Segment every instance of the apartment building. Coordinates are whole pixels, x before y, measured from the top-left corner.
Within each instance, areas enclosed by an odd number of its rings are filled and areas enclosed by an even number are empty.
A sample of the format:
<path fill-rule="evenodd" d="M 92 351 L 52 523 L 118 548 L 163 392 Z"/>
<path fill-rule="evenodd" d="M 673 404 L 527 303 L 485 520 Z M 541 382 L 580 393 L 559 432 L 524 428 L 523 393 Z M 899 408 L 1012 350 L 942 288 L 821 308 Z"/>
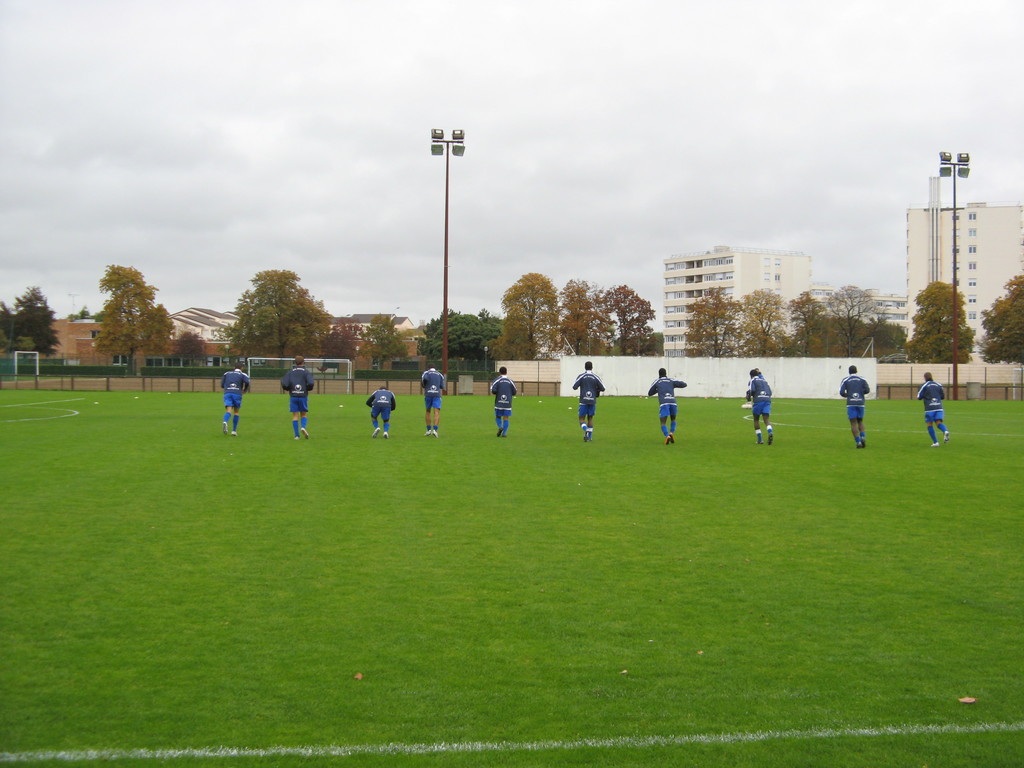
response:
<path fill-rule="evenodd" d="M 665 353 L 667 357 L 684 356 L 686 328 L 689 324 L 689 306 L 713 288 L 722 288 L 726 294 L 736 299 L 760 289 L 770 290 L 788 301 L 811 288 L 811 258 L 803 252 L 721 246 L 715 246 L 712 250 L 672 256 L 664 260 L 664 277 L 663 300 Z"/>
<path fill-rule="evenodd" d="M 968 203 L 958 207 L 956 219 L 958 254 L 957 258 L 958 288 L 965 298 L 966 321 L 975 332 L 976 346 L 983 336 L 982 313 L 1005 293 L 1005 284 L 1013 277 L 1024 272 L 1024 207 L 1019 203 Z M 930 283 L 936 281 L 952 283 L 953 255 L 953 209 L 941 205 L 939 178 L 930 178 L 929 206 L 907 209 L 907 289 L 911 319 L 916 310 L 915 297 Z"/>

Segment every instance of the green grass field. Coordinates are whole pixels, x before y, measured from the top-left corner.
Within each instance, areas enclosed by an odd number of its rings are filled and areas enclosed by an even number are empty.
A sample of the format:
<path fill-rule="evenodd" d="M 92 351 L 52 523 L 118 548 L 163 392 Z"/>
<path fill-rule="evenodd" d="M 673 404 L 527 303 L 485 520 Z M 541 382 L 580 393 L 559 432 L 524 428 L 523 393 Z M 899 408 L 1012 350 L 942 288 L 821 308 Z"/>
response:
<path fill-rule="evenodd" d="M 775 401 L 776 444 L 756 447 L 748 411 L 736 400 L 682 399 L 677 445 L 663 445 L 654 400 L 606 397 L 599 404 L 594 443 L 583 444 L 571 399 L 518 398 L 509 438 L 496 440 L 490 398 L 446 397 L 440 439 L 425 438 L 421 398 L 400 397 L 389 441 L 373 440 L 364 397 L 312 397 L 309 440 L 293 441 L 285 396 L 249 395 L 236 439 L 220 434 L 220 395 L 19 391 L 0 392 L 4 493 L 0 523 L 0 761 L 55 765 L 115 758 L 120 765 L 251 766 L 1010 766 L 1024 763 L 1024 404 L 1008 402 L 947 402 L 950 444 L 930 449 L 919 402 L 878 401 L 868 404 L 868 450 L 854 450 L 842 401 Z"/>

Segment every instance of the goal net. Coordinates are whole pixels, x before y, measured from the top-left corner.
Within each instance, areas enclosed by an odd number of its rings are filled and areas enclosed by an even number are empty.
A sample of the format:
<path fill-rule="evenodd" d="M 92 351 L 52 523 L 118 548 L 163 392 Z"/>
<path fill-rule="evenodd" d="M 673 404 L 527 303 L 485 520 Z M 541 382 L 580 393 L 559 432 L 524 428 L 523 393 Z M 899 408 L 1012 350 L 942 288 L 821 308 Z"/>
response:
<path fill-rule="evenodd" d="M 346 381 L 349 394 L 351 390 L 351 380 L 353 376 L 353 368 L 352 361 L 348 359 L 320 358 L 305 358 L 304 367 L 311 372 L 319 379 L 336 379 Z M 281 377 L 294 367 L 294 357 L 248 357 L 247 362 L 247 372 L 250 377 L 267 378 Z"/>

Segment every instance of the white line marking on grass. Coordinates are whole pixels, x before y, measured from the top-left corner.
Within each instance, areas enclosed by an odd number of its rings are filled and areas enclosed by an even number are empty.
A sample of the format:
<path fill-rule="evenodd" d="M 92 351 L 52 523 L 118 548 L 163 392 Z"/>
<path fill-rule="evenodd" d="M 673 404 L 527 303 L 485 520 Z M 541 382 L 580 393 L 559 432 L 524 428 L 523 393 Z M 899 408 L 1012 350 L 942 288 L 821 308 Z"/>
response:
<path fill-rule="evenodd" d="M 10 423 L 49 420 L 79 415 L 79 411 L 71 409 L 62 408 L 60 409 L 46 409 L 51 410 L 66 411 L 58 415 L 17 419 L 12 419 L 0 420 L 0 423 Z M 0 408 L 4 408 L 25 407 L 30 408 L 61 403 L 78 402 L 84 400 L 84 398 L 76 398 L 72 399 L 53 401 L 46 401 L 34 403 L 17 403 L 0 405 Z"/>
<path fill-rule="evenodd" d="M 165 760 L 206 758 L 210 759 L 289 756 L 315 758 L 363 755 L 411 755 L 464 753 L 565 751 L 569 750 L 666 747 L 699 744 L 734 744 L 783 740 L 801 740 L 949 734 L 962 735 L 985 733 L 1015 733 L 1024 731 L 1024 722 L 960 725 L 909 725 L 854 728 L 775 731 L 759 731 L 747 733 L 699 734 L 676 736 L 625 737 L 598 739 L 555 740 L 531 742 L 469 742 L 421 744 L 341 745 L 256 748 L 220 747 L 168 749 L 105 749 L 0 753 L 0 763 L 28 763 L 48 761 L 77 762 L 135 759 Z"/>

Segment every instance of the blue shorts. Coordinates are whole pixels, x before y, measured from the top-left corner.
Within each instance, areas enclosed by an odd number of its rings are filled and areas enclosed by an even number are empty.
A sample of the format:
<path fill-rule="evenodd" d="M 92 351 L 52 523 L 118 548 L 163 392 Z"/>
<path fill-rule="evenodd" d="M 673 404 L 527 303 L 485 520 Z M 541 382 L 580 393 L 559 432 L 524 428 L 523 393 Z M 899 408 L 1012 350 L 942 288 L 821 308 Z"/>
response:
<path fill-rule="evenodd" d="M 752 414 L 756 416 L 764 415 L 765 416 L 770 415 L 771 409 L 771 401 L 766 401 L 764 402 L 755 402 L 752 407 Z"/>
<path fill-rule="evenodd" d="M 578 416 L 581 418 L 594 416 L 596 412 L 596 404 L 592 403 L 588 404 L 580 402 L 578 410 Z"/>
<path fill-rule="evenodd" d="M 495 418 L 510 418 L 512 414 L 512 408 L 504 408 L 494 407 Z"/>
<path fill-rule="evenodd" d="M 944 409 L 938 409 L 940 410 L 926 411 L 924 414 L 926 424 L 930 424 L 934 422 L 943 421 L 944 419 Z"/>
<path fill-rule="evenodd" d="M 293 413 L 301 413 L 308 412 L 308 397 L 294 397 L 290 397 L 290 403 L 289 410 Z"/>
<path fill-rule="evenodd" d="M 391 408 L 387 407 L 375 405 L 371 407 L 371 419 L 376 419 L 380 416 L 384 422 L 389 422 L 390 416 Z"/>
<path fill-rule="evenodd" d="M 865 412 L 865 406 L 857 406 L 847 405 L 847 415 L 849 420 L 859 419 L 863 420 Z"/>
<path fill-rule="evenodd" d="M 441 396 L 436 396 L 427 395 L 425 398 L 425 406 L 427 410 L 434 409 L 441 409 L 442 400 Z"/>
<path fill-rule="evenodd" d="M 670 417 L 675 420 L 677 413 L 677 404 L 671 403 L 661 404 L 659 411 L 660 418 L 665 418 Z"/>
<path fill-rule="evenodd" d="M 239 393 L 233 393 L 225 392 L 223 396 L 223 403 L 225 407 L 240 408 L 242 404 L 242 395 Z"/>

